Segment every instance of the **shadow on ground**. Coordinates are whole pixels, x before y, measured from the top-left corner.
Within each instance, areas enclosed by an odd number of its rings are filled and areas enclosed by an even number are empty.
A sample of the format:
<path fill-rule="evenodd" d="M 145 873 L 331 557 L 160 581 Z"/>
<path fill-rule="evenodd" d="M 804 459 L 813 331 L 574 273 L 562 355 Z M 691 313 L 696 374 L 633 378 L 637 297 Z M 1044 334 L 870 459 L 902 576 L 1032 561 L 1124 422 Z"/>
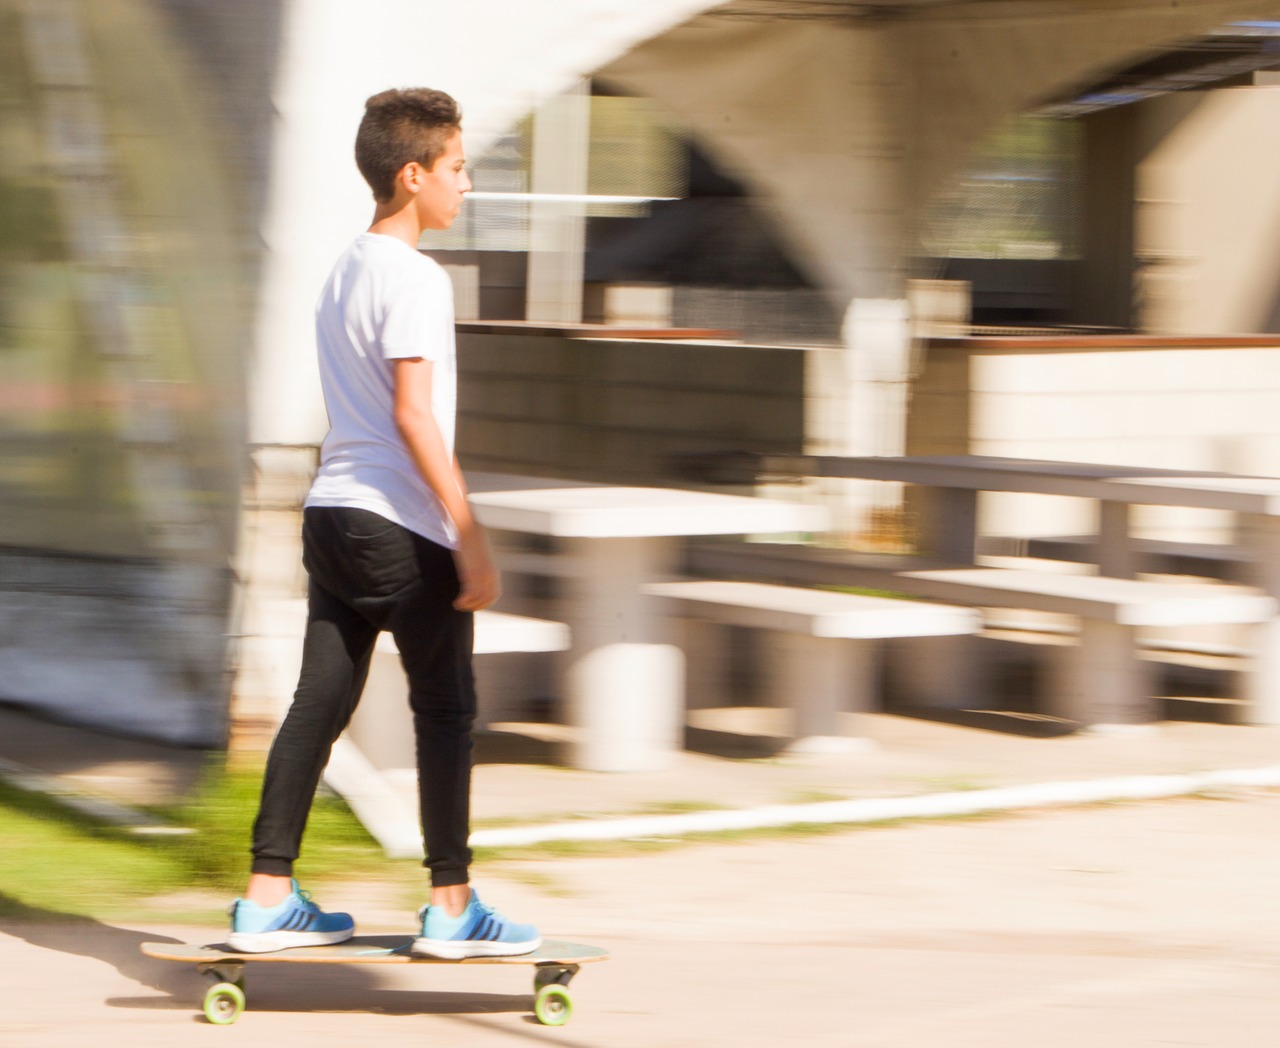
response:
<path fill-rule="evenodd" d="M 404 976 L 393 979 L 355 965 L 276 963 L 258 966 L 251 963 L 246 980 L 246 994 L 252 1011 L 289 1013 L 318 1012 L 352 1012 L 397 1015 L 431 1014 L 476 1015 L 530 1012 L 532 1003 L 527 972 L 490 973 L 489 982 L 510 985 L 511 993 L 405 988 L 386 985 L 410 977 L 429 987 L 429 965 L 403 967 Z M 140 949 L 143 942 L 181 943 L 180 939 L 158 933 L 119 927 L 74 914 L 30 906 L 0 892 L 0 933 L 40 948 L 100 961 L 114 967 L 127 979 L 165 995 L 116 996 L 103 1002 L 111 1008 L 191 1011 L 194 1021 L 207 1022 L 200 1009 L 208 981 L 197 972 L 196 964 L 162 961 L 144 956 Z M 211 943 L 218 940 L 217 932 L 208 931 L 205 938 Z M 483 977 L 471 972 L 472 980 Z"/>
<path fill-rule="evenodd" d="M 92 958 L 114 966 L 124 976 L 139 983 L 167 993 L 181 993 L 182 981 L 175 973 L 140 954 L 140 944 L 145 941 L 180 942 L 172 937 L 117 927 L 81 915 L 30 906 L 7 894 L 0 894 L 0 934 L 23 940 L 34 946 L 71 955 Z"/>

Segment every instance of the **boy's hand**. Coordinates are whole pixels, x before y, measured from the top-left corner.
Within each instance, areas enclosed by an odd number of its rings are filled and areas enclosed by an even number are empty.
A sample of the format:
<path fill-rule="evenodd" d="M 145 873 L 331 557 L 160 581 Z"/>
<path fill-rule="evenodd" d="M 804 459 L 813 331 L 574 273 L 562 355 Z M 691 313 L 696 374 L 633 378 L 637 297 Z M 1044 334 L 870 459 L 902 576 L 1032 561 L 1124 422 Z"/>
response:
<path fill-rule="evenodd" d="M 460 533 L 459 547 L 453 553 L 461 585 L 460 592 L 454 603 L 455 608 L 462 611 L 474 612 L 487 608 L 496 602 L 501 593 L 500 576 L 483 530 L 477 525 Z"/>

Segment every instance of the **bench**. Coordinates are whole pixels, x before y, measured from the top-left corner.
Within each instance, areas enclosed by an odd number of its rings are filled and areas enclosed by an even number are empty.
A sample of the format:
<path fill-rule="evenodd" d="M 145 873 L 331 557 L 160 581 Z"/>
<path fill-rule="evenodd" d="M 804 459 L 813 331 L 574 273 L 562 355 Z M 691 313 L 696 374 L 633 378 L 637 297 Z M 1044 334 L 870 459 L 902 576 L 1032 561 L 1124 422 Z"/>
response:
<path fill-rule="evenodd" d="M 1202 542 L 1187 542 L 1151 539 L 1133 539 L 1130 544 L 1136 572 L 1148 574 L 1182 575 L 1245 583 L 1251 583 L 1252 554 L 1236 545 Z M 978 553 L 985 556 L 1015 557 L 1089 564 L 1097 560 L 1097 539 L 1093 536 L 1079 535 L 1021 537 L 1007 536 L 980 536 L 977 545 Z"/>
<path fill-rule="evenodd" d="M 857 746 L 840 728 L 841 713 L 852 708 L 869 709 L 876 687 L 873 641 L 888 638 L 951 636 L 971 633 L 980 627 L 977 613 L 969 609 L 910 600 L 746 582 L 689 580 L 648 584 L 645 592 L 662 600 L 685 619 L 769 631 L 772 637 L 766 647 L 772 658 L 772 693 L 786 696 L 794 717 L 790 752 L 830 752 Z M 697 679 L 699 657 L 709 656 L 713 664 L 705 686 L 718 693 L 722 647 L 712 643 L 708 652 L 687 640 L 685 645 L 693 679 Z"/>
<path fill-rule="evenodd" d="M 1144 627 L 1262 624 L 1276 614 L 1276 600 L 1254 589 L 1226 584 L 1170 582 L 994 567 L 892 572 L 882 579 L 882 585 L 918 597 L 980 607 L 1014 608 L 1074 616 L 1080 621 L 1078 644 L 1057 649 L 1065 654 L 1051 685 L 1053 713 L 1091 727 L 1145 724 L 1157 719 L 1151 665 L 1140 658 L 1137 631 Z M 954 680 L 967 679 L 961 666 L 949 671 Z"/>
<path fill-rule="evenodd" d="M 683 564 L 688 575 L 712 578 L 725 576 L 786 585 L 846 585 L 900 592 L 911 588 L 899 581 L 905 572 L 970 568 L 922 554 L 855 551 L 799 544 L 703 542 L 689 545 Z M 952 658 L 949 665 L 937 665 L 942 645 L 932 643 L 930 659 L 922 662 L 910 649 L 913 644 L 907 640 L 895 654 L 894 674 L 908 693 L 934 704 L 964 708 L 987 688 L 970 653 Z M 1138 543 L 1143 571 L 1245 582 L 1247 578 L 1245 555 L 1238 547 L 1153 542 Z M 1202 623 L 1194 627 L 1144 630 L 1141 650 L 1164 660 L 1238 653 L 1261 645 L 1254 623 L 1223 625 L 1206 638 Z M 1063 539 L 987 540 L 982 553 L 999 558 L 1025 557 L 1070 562 L 1087 559 L 1088 542 Z M 1025 617 L 1029 607 L 1005 602 L 984 605 L 984 622 L 989 629 L 1020 631 L 1025 635 L 1076 634 L 1076 623 L 1066 614 L 1061 626 L 1040 616 Z M 1246 678 L 1245 701 L 1251 720 L 1259 719 L 1267 688 L 1252 670 Z M 974 641 L 956 642 L 952 647 L 973 648 Z"/>
<path fill-rule="evenodd" d="M 566 624 L 485 609 L 475 614 L 474 625 L 475 633 L 474 654 L 486 654 L 508 652 L 535 652 L 564 650 L 569 644 L 569 631 Z M 254 624 L 255 632 L 272 637 L 290 637 L 301 640 L 307 620 L 307 602 L 304 597 L 261 602 Z M 378 650 L 395 655 L 398 651 L 390 634 L 382 632 L 377 641 Z"/>
<path fill-rule="evenodd" d="M 364 692 L 349 727 L 335 745 L 324 775 L 326 784 L 340 795 L 391 858 L 421 857 L 422 846 L 418 812 L 409 798 L 413 791 L 396 784 L 415 780 L 416 766 L 415 738 L 408 700 L 408 684 L 392 634 L 383 631 L 377 639 Z M 569 628 L 561 623 L 487 610 L 475 613 L 474 655 L 481 656 L 508 653 L 561 651 L 569 647 Z"/>
<path fill-rule="evenodd" d="M 347 733 L 377 768 L 411 769 L 417 766 L 408 701 L 408 684 L 393 635 L 383 631 L 376 641 L 365 690 Z M 486 609 L 475 614 L 475 636 L 473 652 L 477 656 L 513 653 L 553 652 L 567 650 L 570 642 L 570 629 L 562 623 Z M 480 728 L 490 719 L 484 708 L 486 696 L 482 693 L 477 724 Z M 487 677 L 480 673 L 481 685 Z"/>
<path fill-rule="evenodd" d="M 1089 556 L 1105 578 L 1134 579 L 1152 565 L 1244 581 L 1280 603 L 1280 477 L 1250 476 L 1204 471 L 971 455 L 928 455 L 865 457 L 763 455 L 736 463 L 739 474 L 745 465 L 757 474 L 778 477 L 818 477 L 887 481 L 926 489 L 917 524 L 919 547 L 960 565 L 973 566 L 980 551 L 978 505 L 985 492 L 1066 496 L 1096 503 L 1098 531 L 1089 539 Z M 1131 517 L 1136 506 L 1177 507 L 1233 513 L 1239 556 L 1231 550 L 1158 547 L 1134 538 Z M 1251 627 L 1250 660 L 1243 681 L 1249 720 L 1259 724 L 1280 724 L 1280 615 Z M 721 578 L 723 570 L 700 567 L 690 573 Z M 1054 554 L 1066 553 L 1068 544 L 1059 544 Z M 813 565 L 793 564 L 784 567 L 804 569 Z M 1045 542 L 1038 550 L 1046 553 L 1051 547 Z"/>

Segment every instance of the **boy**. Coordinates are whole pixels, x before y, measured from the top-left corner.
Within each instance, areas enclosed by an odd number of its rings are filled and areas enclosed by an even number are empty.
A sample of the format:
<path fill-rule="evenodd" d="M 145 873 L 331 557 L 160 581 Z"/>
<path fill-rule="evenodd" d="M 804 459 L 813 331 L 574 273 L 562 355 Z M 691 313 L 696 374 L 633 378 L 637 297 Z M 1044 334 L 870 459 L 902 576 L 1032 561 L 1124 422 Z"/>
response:
<path fill-rule="evenodd" d="M 309 575 L 308 616 L 299 688 L 270 751 L 253 835 L 251 876 L 244 897 L 232 904 L 229 946 L 252 953 L 343 941 L 355 932 L 350 915 L 322 912 L 291 877 L 309 809 L 333 742 L 347 724 L 362 691 L 376 637 L 383 628 L 394 635 L 408 678 L 416 734 L 421 814 L 432 887 L 413 952 L 447 959 L 528 953 L 541 945 L 536 928 L 510 922 L 479 901 L 469 886 L 469 809 L 474 688 L 471 670 L 473 612 L 491 605 L 499 596 L 499 579 L 485 536 L 472 515 L 453 448 L 456 396 L 452 294 L 448 274 L 416 249 L 423 230 L 449 228 L 471 186 L 465 167 L 458 105 L 442 91 L 389 90 L 369 98 L 356 138 L 356 163 L 376 198 L 373 223 L 339 257 L 316 305 L 316 325 L 321 381 L 330 423 L 316 477 L 304 505 L 303 561 Z"/>

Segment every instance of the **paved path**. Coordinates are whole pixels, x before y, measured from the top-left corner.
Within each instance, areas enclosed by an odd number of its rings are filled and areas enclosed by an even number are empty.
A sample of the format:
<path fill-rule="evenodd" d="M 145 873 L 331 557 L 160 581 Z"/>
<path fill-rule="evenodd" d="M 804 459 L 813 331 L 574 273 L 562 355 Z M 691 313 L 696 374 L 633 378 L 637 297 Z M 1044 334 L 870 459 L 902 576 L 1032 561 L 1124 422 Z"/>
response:
<path fill-rule="evenodd" d="M 326 1048 L 418 1041 L 479 1047 L 554 1043 L 570 1048 L 816 1046 L 852 1048 L 1132 1048 L 1155 1046 L 1271 1047 L 1280 1024 L 1280 903 L 1280 792 L 1252 791 L 1224 799 L 1194 798 L 845 831 L 819 836 L 688 845 L 649 855 L 532 860 L 511 879 L 485 884 L 492 901 L 562 937 L 601 943 L 616 951 L 614 961 L 583 970 L 575 984 L 578 1012 L 564 1029 L 543 1029 L 529 1020 L 526 969 L 279 967 L 250 970 L 250 1009 L 231 1030 L 211 1027 L 197 1013 L 202 984 L 190 970 L 141 958 L 136 945 L 147 937 L 217 938 L 219 929 L 111 927 L 97 923 L 0 922 L 0 968 L 5 974 L 0 1043 L 7 1048 L 145 1048 L 178 1044 Z M 355 885 L 350 899 L 325 894 L 329 906 L 354 905 L 368 931 L 386 930 L 393 915 L 361 907 Z"/>

